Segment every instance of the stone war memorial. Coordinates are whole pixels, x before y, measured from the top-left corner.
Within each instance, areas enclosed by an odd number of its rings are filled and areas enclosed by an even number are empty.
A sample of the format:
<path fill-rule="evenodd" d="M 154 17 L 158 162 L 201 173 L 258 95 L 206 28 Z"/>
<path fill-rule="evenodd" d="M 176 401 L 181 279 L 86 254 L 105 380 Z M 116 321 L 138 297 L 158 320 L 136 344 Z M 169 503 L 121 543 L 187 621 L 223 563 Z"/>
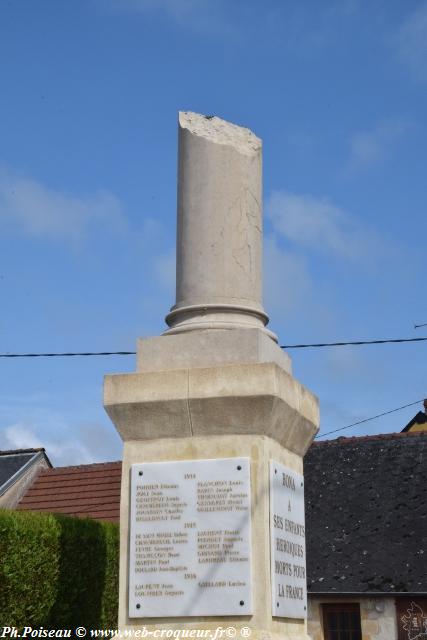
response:
<path fill-rule="evenodd" d="M 262 304 L 262 141 L 249 130 L 213 117 L 183 111 L 179 116 L 176 302 L 166 317 L 168 328 L 161 336 L 139 339 L 136 373 L 105 376 L 104 405 L 124 443 L 120 522 L 120 564 L 119 629 L 209 630 L 234 628 L 236 637 L 306 639 L 307 594 L 306 590 L 303 457 L 319 427 L 318 399 L 292 376 L 290 357 L 277 345 L 277 338 L 266 326 L 269 321 Z"/>

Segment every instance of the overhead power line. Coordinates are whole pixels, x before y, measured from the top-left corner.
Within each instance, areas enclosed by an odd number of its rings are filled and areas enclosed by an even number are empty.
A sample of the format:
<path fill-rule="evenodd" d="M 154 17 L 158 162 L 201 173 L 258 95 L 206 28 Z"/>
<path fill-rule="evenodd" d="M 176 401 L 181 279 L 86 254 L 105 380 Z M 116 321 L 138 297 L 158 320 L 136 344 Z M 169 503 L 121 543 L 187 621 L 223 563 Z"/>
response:
<path fill-rule="evenodd" d="M 280 348 L 285 349 L 312 348 L 346 346 L 353 346 L 383 344 L 403 343 L 427 341 L 427 337 L 419 337 L 417 338 L 387 339 L 366 341 L 354 341 L 340 342 L 322 343 L 302 344 L 280 345 Z M 111 356 L 121 356 L 136 355 L 136 351 L 118 351 L 114 352 L 109 351 L 105 352 L 69 352 L 47 353 L 0 353 L 0 358 L 29 358 L 52 357 L 70 357 Z"/>
<path fill-rule="evenodd" d="M 400 343 L 415 342 L 426 341 L 427 337 L 418 337 L 420 338 L 392 339 L 388 339 L 365 341 L 357 341 L 339 342 L 323 343 L 305 344 L 283 345 L 280 347 L 285 349 L 304 348 L 332 347 L 338 346 L 359 345 L 385 344 L 394 343 Z"/>
<path fill-rule="evenodd" d="M 396 412 L 408 407 L 413 406 L 420 403 L 424 400 L 419 400 L 399 407 L 376 415 L 353 423 L 340 428 L 317 435 L 315 439 L 341 431 L 357 425 L 359 425 L 389 414 Z"/>
<path fill-rule="evenodd" d="M 133 351 L 119 351 L 117 352 L 77 352 L 55 353 L 8 353 L 0 354 L 0 358 L 27 358 L 50 357 L 66 357 L 83 356 L 85 357 L 94 356 L 133 355 L 137 353 Z"/>

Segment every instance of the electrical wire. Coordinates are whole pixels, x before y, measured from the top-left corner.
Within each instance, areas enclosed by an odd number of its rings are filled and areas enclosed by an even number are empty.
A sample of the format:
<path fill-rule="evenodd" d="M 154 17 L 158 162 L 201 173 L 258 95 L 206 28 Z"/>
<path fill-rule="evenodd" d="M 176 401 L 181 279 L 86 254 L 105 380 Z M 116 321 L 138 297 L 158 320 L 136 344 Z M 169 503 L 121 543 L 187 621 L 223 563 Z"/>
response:
<path fill-rule="evenodd" d="M 280 348 L 285 349 L 310 348 L 345 346 L 354 346 L 378 344 L 384 344 L 403 343 L 427 341 L 427 337 L 419 337 L 417 338 L 393 339 L 389 339 L 365 341 L 355 341 L 339 342 L 323 343 L 303 344 L 281 345 Z M 121 356 L 136 355 L 136 351 L 119 351 L 115 352 L 76 352 L 54 353 L 0 353 L 0 358 L 26 358 L 49 357 L 72 357 L 81 356 L 85 357 L 96 356 Z"/>
<path fill-rule="evenodd" d="M 418 400 L 418 401 L 410 403 L 394 409 L 378 414 L 369 418 L 364 419 L 334 430 L 329 431 L 325 433 L 319 434 L 315 437 L 315 439 L 329 435 L 349 428 L 358 425 L 365 423 L 378 418 L 398 411 L 408 407 L 413 406 L 420 403 L 424 400 Z"/>
<path fill-rule="evenodd" d="M 70 357 L 111 356 L 121 356 L 136 355 L 136 351 L 119 351 L 117 352 L 75 352 L 53 353 L 6 353 L 0 354 L 0 358 L 29 358 L 52 357 Z M 299 348 L 324 347 L 375 344 L 396 343 L 422 341 L 427 340 L 427 338 L 415 338 L 411 339 L 399 339 L 368 341 L 346 342 L 292 345 L 282 345 L 281 348 Z M 376 415 L 324 433 L 317 435 L 315 439 L 324 437 L 370 421 L 401 410 L 408 407 L 413 406 L 423 401 L 419 400 Z"/>
<path fill-rule="evenodd" d="M 419 338 L 391 339 L 364 341 L 335 342 L 327 343 L 301 344 L 283 345 L 280 347 L 286 349 L 303 348 L 333 347 L 336 346 L 361 345 L 381 344 L 400 343 L 415 342 L 426 341 L 427 337 L 421 337 Z"/>
<path fill-rule="evenodd" d="M 23 353 L 19 354 L 15 353 L 6 353 L 0 354 L 0 358 L 28 358 L 51 357 L 67 357 L 82 356 L 86 357 L 93 356 L 108 356 L 119 355 L 121 356 L 134 355 L 137 353 L 133 351 L 120 351 L 118 352 L 82 352 L 74 353 L 76 352 L 60 353 Z"/>

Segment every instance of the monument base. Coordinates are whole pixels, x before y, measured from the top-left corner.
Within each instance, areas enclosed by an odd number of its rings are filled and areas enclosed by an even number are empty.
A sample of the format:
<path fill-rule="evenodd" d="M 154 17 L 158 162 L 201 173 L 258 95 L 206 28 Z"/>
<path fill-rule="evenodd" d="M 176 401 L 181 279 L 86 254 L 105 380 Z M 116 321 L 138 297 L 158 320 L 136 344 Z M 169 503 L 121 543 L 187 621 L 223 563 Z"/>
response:
<path fill-rule="evenodd" d="M 291 359 L 287 353 L 262 330 L 257 328 L 243 329 L 239 328 L 233 330 L 213 329 L 139 339 L 137 354 L 137 368 L 139 372 L 200 367 L 205 368 L 228 364 L 275 363 L 288 373 L 292 373 Z"/>
<path fill-rule="evenodd" d="M 156 438 L 221 435 L 233 434 L 237 436 L 247 434 L 269 436 L 291 451 L 303 456 L 317 431 L 318 419 L 318 399 L 284 369 L 274 362 L 256 362 L 250 363 L 151 371 L 106 376 L 104 382 L 104 406 L 123 440 L 148 440 Z M 170 336 L 175 340 L 182 336 Z"/>
<path fill-rule="evenodd" d="M 299 585 L 305 583 L 304 530 L 294 517 L 287 515 L 288 499 L 282 500 L 274 530 L 271 505 L 278 502 L 271 495 L 276 462 L 278 478 L 285 469 L 289 470 L 289 481 L 298 474 L 299 500 L 294 513 L 303 514 L 303 457 L 318 430 L 318 400 L 290 374 L 290 360 L 274 342 L 258 329 L 173 335 L 140 341 L 138 347 L 138 373 L 105 376 L 104 405 L 124 442 L 120 524 L 120 579 L 119 628 L 147 633 L 146 637 L 171 637 L 180 630 L 196 633 L 181 637 L 239 638 L 307 640 L 305 597 L 301 597 L 300 586 L 294 587 L 290 575 L 296 572 Z M 244 615 L 220 615 L 217 611 L 235 611 L 226 599 L 224 609 L 214 601 L 219 582 L 206 576 L 206 568 L 214 576 L 221 573 L 211 556 L 204 566 L 198 566 L 198 534 L 194 555 L 203 583 L 200 588 L 211 587 L 213 606 L 202 610 L 214 611 L 216 615 L 176 615 L 168 610 L 164 616 L 152 617 L 149 598 L 174 582 L 167 567 L 146 572 L 146 566 L 166 552 L 167 530 L 157 509 L 159 544 L 143 538 L 152 532 L 149 511 L 143 514 L 144 508 L 159 509 L 163 500 L 180 500 L 177 489 L 174 495 L 150 482 L 143 466 L 152 463 L 169 463 L 168 468 L 176 468 L 180 461 L 216 461 L 220 465 L 234 458 L 246 460 L 241 466 L 250 466 L 250 528 L 251 544 L 247 544 L 252 578 L 242 580 L 251 595 L 251 606 L 247 609 L 249 597 L 242 596 Z M 201 513 L 196 513 L 196 530 L 202 521 L 204 529 L 226 529 L 226 514 L 207 512 L 206 527 Z M 199 512 L 197 494 L 182 498 Z M 292 535 L 285 533 L 288 516 L 296 533 L 288 548 Z M 223 554 L 226 546 L 223 536 L 219 545 Z M 177 537 L 172 542 L 171 554 L 181 550 L 174 547 Z M 183 611 L 192 611 L 188 599 Z M 135 526 L 139 533 L 137 556 Z M 188 578 L 198 583 L 194 571 Z M 210 465 L 198 462 L 193 468 Z M 162 611 L 161 607 L 151 607 L 152 611 Z M 235 514 L 241 509 L 236 500 Z M 204 604 L 210 601 L 204 592 Z M 231 586 L 240 585 L 238 578 Z M 136 571 L 134 559 L 140 563 Z M 239 569 L 236 560 L 233 570 Z"/>
<path fill-rule="evenodd" d="M 302 457 L 286 449 L 269 437 L 252 435 L 223 435 L 202 437 L 168 438 L 142 441 L 132 440 L 125 442 L 124 447 L 121 498 L 120 527 L 120 580 L 119 627 L 121 631 L 127 629 L 135 631 L 145 629 L 149 632 L 165 630 L 164 635 L 159 637 L 166 637 L 166 630 L 210 630 L 212 639 L 236 637 L 241 638 L 250 637 L 255 639 L 266 640 L 277 638 L 295 640 L 308 640 L 306 625 L 306 620 L 272 617 L 272 591 L 270 567 L 270 551 L 269 462 L 273 460 L 302 475 Z M 129 594 L 129 566 L 130 480 L 131 465 L 140 463 L 194 460 L 207 460 L 240 457 L 249 458 L 251 470 L 252 600 L 252 614 L 243 616 L 157 617 L 130 618 L 128 610 Z M 153 637 L 152 632 L 146 637 Z"/>

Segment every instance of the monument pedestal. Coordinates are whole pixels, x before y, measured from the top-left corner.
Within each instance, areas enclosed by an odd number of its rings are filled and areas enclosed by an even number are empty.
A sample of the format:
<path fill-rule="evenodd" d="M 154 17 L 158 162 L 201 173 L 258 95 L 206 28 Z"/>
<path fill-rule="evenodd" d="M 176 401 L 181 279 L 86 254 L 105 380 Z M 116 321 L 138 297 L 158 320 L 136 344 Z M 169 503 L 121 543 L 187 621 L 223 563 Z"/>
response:
<path fill-rule="evenodd" d="M 305 619 L 295 620 L 273 617 L 271 611 L 272 594 L 270 568 L 269 461 L 273 459 L 302 475 L 302 458 L 289 451 L 267 436 L 243 435 L 222 435 L 178 438 L 163 438 L 158 440 L 125 442 L 124 449 L 120 522 L 121 557 L 120 575 L 119 629 L 139 629 L 145 626 L 148 630 L 163 629 L 210 629 L 235 627 L 239 638 L 241 629 L 247 626 L 251 631 L 251 638 L 266 640 L 272 638 L 307 639 Z M 249 457 L 251 469 L 251 535 L 252 615 L 225 617 L 221 616 L 142 618 L 129 618 L 128 611 L 129 566 L 130 478 L 131 465 L 143 462 L 174 461 L 229 458 L 232 457 Z"/>
<path fill-rule="evenodd" d="M 124 441 L 120 524 L 121 528 L 119 629 L 210 629 L 235 627 L 239 638 L 241 628 L 249 628 L 253 638 L 307 638 L 305 618 L 294 619 L 277 617 L 272 614 L 272 605 L 278 594 L 272 594 L 271 565 L 270 460 L 302 476 L 302 457 L 313 439 L 318 423 L 318 400 L 276 362 L 255 362 L 263 354 L 262 349 L 253 355 L 252 362 L 225 364 L 215 366 L 149 371 L 105 377 L 104 405 Z M 250 554 L 252 606 L 250 615 L 140 618 L 129 618 L 130 524 L 131 520 L 130 491 L 130 474 L 132 465 L 143 463 L 243 458 L 250 459 L 250 508 L 251 550 Z M 170 363 L 174 358 L 170 340 L 186 340 L 186 334 L 152 339 L 140 343 L 139 366 L 155 366 L 155 362 L 148 356 L 155 340 L 160 341 L 154 351 L 159 357 L 159 346 L 164 345 L 163 356 L 170 352 Z M 194 361 L 195 355 L 178 349 L 176 358 L 182 363 Z M 280 359 L 279 348 L 267 337 L 273 347 L 268 357 Z M 145 583 L 159 584 L 159 577 L 150 579 L 146 577 Z M 256 335 L 240 336 L 251 343 Z M 285 355 L 283 362 L 288 368 L 289 362 Z M 158 358 L 157 365 L 166 359 Z M 221 512 L 216 516 L 221 522 Z"/>

